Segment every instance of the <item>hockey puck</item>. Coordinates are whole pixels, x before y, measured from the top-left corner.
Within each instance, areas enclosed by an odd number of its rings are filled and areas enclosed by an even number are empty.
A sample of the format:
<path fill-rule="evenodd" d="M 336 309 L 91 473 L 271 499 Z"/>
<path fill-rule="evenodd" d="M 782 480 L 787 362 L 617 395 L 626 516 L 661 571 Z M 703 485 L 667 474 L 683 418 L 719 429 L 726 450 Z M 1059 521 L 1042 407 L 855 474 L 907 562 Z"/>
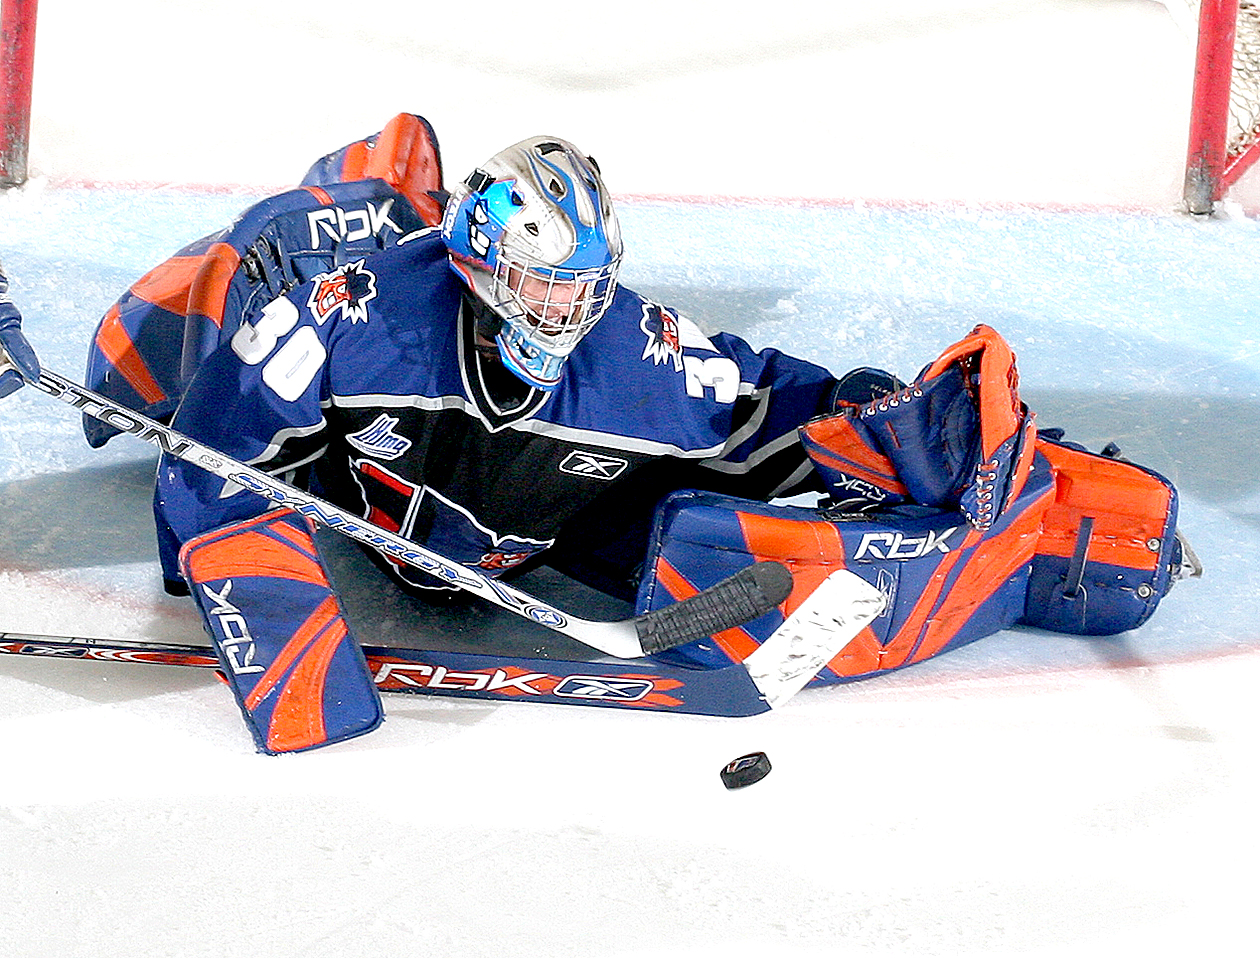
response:
<path fill-rule="evenodd" d="M 758 751 L 744 755 L 728 763 L 720 772 L 721 779 L 726 789 L 736 789 L 745 787 L 761 780 L 771 771 L 771 765 L 766 753 Z"/>

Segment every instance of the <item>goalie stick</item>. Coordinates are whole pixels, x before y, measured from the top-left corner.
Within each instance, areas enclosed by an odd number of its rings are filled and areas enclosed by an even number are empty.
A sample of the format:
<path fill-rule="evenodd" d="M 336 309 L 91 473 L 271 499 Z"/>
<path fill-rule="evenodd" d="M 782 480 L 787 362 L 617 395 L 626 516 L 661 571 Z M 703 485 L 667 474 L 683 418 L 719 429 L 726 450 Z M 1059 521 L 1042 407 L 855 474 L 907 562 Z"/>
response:
<path fill-rule="evenodd" d="M 826 581 L 818 603 L 805 602 L 764 645 L 770 647 L 760 660 L 714 668 L 691 668 L 654 659 L 628 663 L 371 646 L 361 647 L 378 691 L 509 701 L 623 708 L 725 717 L 747 717 L 779 707 L 814 676 L 819 668 L 883 608 L 883 596 L 851 573 L 842 572 Z M 222 669 L 212 647 L 117 639 L 0 632 L 0 654 L 106 662 Z M 823 614 L 831 623 L 812 623 L 817 634 L 829 636 L 830 642 L 799 641 L 802 623 Z M 759 674 L 759 668 L 778 669 L 772 678 Z M 842 594 L 856 584 L 856 593 Z"/>
<path fill-rule="evenodd" d="M 745 717 L 765 712 L 773 707 L 742 664 L 713 669 L 695 669 L 649 660 L 632 662 L 595 661 L 367 646 L 362 647 L 375 687 L 381 692 L 432 695 L 485 700 L 592 706 L 726 717 Z M 119 639 L 0 633 L 0 654 L 74 660 L 200 668 L 222 670 L 212 647 Z"/>
<path fill-rule="evenodd" d="M 44 367 L 35 388 L 111 426 L 158 446 L 161 450 L 344 535 L 543 626 L 566 635 L 597 650 L 619 658 L 636 658 L 660 652 L 737 626 L 764 615 L 788 597 L 793 586 L 790 572 L 778 562 L 758 562 L 708 589 L 681 602 L 628 620 L 608 622 L 586 619 L 565 612 L 521 590 L 458 563 L 258 469 L 227 456 L 171 428 L 111 400 Z M 0 372 L 12 363 L 0 350 Z"/>
<path fill-rule="evenodd" d="M 757 562 L 698 594 L 677 603 L 632 619 L 604 623 L 571 615 L 520 590 L 457 563 L 257 469 L 226 456 L 170 428 L 45 368 L 33 387 L 116 428 L 323 525 L 481 597 L 512 612 L 622 660 L 640 658 L 733 628 L 763 616 L 787 599 L 793 588 L 792 574 L 779 562 Z M 882 611 L 886 600 L 880 592 L 850 571 L 838 570 L 810 596 L 739 669 L 772 705 L 791 697 L 874 618 Z M 12 362 L 0 349 L 0 372 Z"/>

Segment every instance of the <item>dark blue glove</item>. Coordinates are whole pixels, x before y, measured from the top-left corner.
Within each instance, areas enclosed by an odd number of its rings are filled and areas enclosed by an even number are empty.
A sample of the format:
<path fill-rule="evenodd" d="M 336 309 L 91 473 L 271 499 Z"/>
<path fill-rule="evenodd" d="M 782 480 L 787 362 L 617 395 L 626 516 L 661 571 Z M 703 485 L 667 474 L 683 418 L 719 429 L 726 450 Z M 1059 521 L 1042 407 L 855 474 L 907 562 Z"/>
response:
<path fill-rule="evenodd" d="M 21 329 L 21 315 L 8 293 L 8 280 L 0 267 L 0 371 L 0 398 L 9 395 L 24 384 L 38 381 L 40 370 L 39 361 Z"/>

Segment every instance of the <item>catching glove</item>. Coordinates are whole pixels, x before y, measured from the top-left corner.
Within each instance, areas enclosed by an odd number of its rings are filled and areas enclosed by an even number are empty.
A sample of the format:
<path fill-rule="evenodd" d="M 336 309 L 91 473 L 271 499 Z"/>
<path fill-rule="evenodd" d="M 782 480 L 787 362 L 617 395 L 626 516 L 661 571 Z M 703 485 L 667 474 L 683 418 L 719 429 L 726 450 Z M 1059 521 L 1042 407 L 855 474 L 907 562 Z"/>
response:
<path fill-rule="evenodd" d="M 987 530 L 1022 490 L 1032 463 L 1035 435 L 1033 415 L 1020 400 L 1014 353 L 996 331 L 981 324 L 927 367 L 912 385 L 864 403 L 839 402 L 837 413 L 811 421 L 800 428 L 803 443 L 836 501 L 853 509 L 890 506 L 909 501 L 932 508 L 961 511 L 975 529 Z"/>

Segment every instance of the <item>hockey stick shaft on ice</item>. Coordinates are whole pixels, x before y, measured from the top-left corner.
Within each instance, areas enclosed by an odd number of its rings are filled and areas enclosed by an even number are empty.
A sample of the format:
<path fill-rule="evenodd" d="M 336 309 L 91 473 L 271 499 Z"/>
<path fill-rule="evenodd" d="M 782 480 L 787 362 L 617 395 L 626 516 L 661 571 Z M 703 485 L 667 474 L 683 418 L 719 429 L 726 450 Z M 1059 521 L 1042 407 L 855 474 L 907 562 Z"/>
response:
<path fill-rule="evenodd" d="M 575 616 L 506 583 L 494 579 L 380 527 L 344 509 L 204 445 L 174 429 L 111 400 L 46 368 L 33 387 L 115 428 L 149 442 L 165 452 L 337 532 L 543 626 L 566 635 L 604 653 L 621 658 L 635 658 L 659 652 L 746 623 L 770 611 L 787 597 L 792 587 L 791 574 L 778 562 L 759 562 L 704 591 L 681 602 L 635 618 L 611 622 L 591 620 Z M 0 371 L 10 363 L 0 350 Z"/>
<path fill-rule="evenodd" d="M 751 716 L 783 705 L 884 608 L 884 596 L 853 574 L 842 570 L 831 574 L 746 661 L 715 668 L 689 668 L 657 659 L 632 663 L 626 673 L 607 661 L 570 660 L 515 654 L 492 654 L 364 645 L 362 649 L 378 691 L 478 698 L 505 701 L 632 708 L 727 717 Z M 0 654 L 92 661 L 223 669 L 213 650 L 207 647 L 130 639 L 0 633 Z"/>
<path fill-rule="evenodd" d="M 625 672 L 609 661 L 572 660 L 509 654 L 502 655 L 364 645 L 362 650 L 378 691 L 497 701 L 608 707 L 740 718 L 766 712 L 773 704 L 740 663 L 711 669 L 693 669 L 652 660 L 627 663 Z M 214 649 L 202 646 L 126 639 L 0 632 L 0 654 L 47 659 L 199 668 L 223 671 Z"/>

